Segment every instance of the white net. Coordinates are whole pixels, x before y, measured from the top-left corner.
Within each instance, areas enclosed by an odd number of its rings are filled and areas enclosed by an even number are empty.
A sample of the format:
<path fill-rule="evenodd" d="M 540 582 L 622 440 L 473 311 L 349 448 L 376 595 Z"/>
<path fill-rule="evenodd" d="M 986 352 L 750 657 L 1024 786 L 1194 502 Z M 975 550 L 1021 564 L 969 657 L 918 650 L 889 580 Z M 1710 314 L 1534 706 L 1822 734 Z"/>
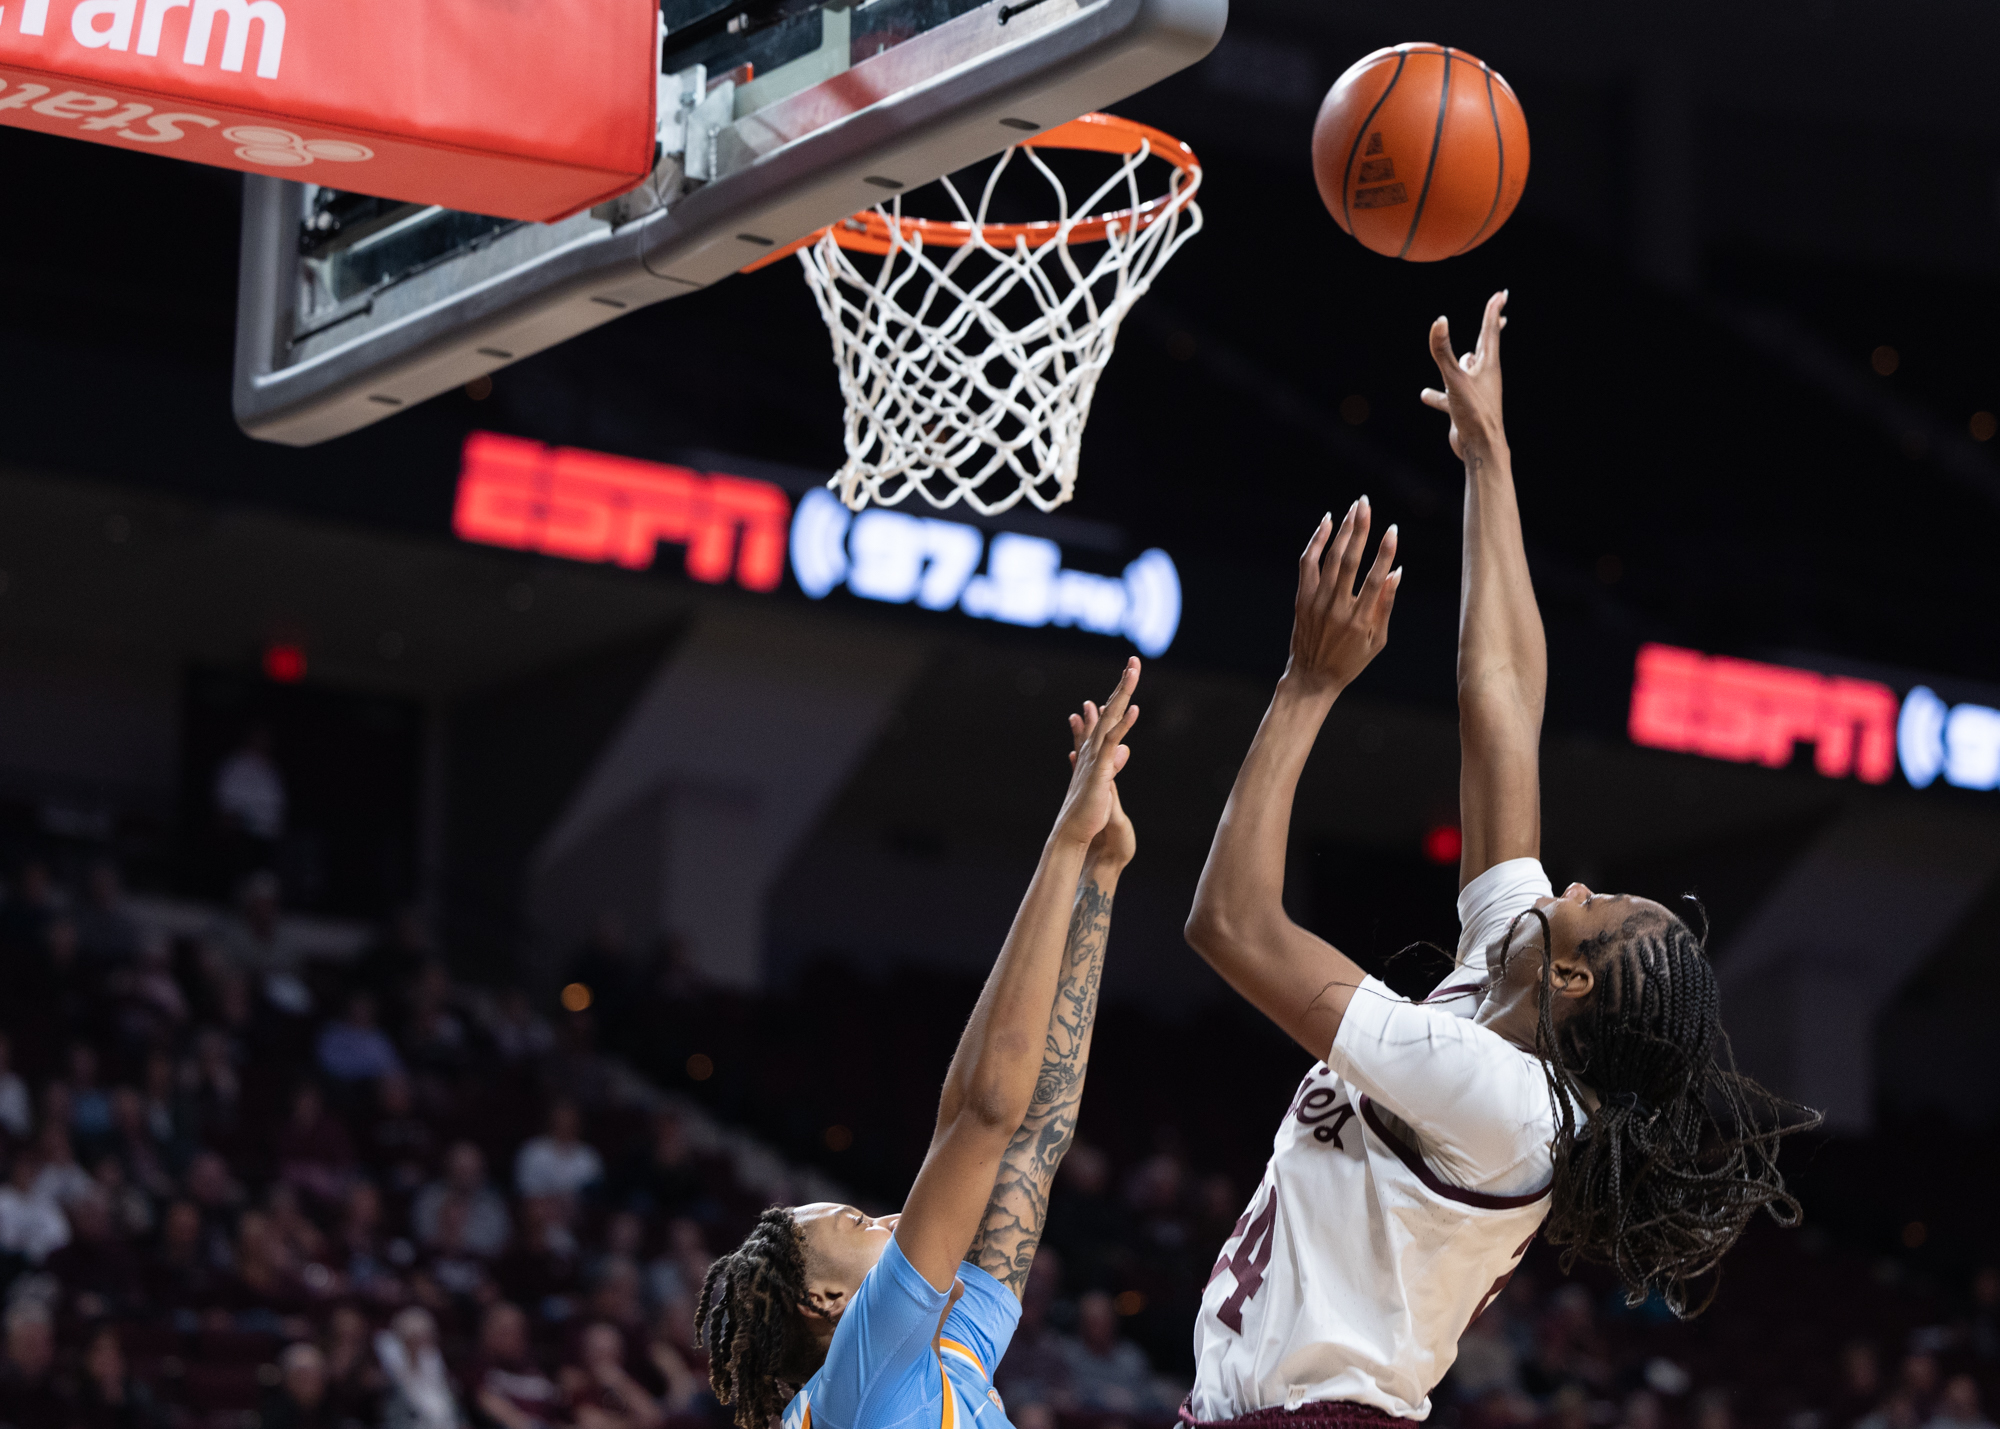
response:
<path fill-rule="evenodd" d="M 970 236 L 953 246 L 923 240 L 944 226 L 904 221 L 900 197 L 845 225 L 850 242 L 864 229 L 881 240 L 882 254 L 849 251 L 838 227 L 798 253 L 831 335 L 846 409 L 846 460 L 831 484 L 847 507 L 896 504 L 915 491 L 940 509 L 962 501 L 984 515 L 1005 511 L 1024 498 L 1046 512 L 1070 500 L 1075 485 L 1081 439 L 1098 380 L 1110 358 L 1121 321 L 1171 256 L 1202 227 L 1200 208 L 1193 200 L 1202 175 L 1191 159 L 1171 165 L 1168 193 L 1147 202 L 1140 199 L 1140 173 L 1154 149 L 1143 137 L 1133 154 L 1107 154 L 1117 170 L 1073 206 L 1062 182 L 1033 147 L 1010 148 L 996 161 L 973 208 L 948 178 L 939 182 Z M 1053 191 L 1059 218 L 1045 225 L 988 225 L 996 184 L 1017 159 L 1032 165 Z M 1122 212 L 1104 216 L 1104 204 L 1126 199 Z"/>

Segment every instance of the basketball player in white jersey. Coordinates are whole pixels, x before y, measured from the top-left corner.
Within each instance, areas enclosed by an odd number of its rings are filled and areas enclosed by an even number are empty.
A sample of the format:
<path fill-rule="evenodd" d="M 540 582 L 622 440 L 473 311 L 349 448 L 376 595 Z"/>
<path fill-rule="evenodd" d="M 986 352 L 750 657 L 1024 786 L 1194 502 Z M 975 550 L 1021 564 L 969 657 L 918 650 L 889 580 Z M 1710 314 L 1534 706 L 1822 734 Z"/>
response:
<path fill-rule="evenodd" d="M 1227 801 L 1186 930 L 1192 946 L 1317 1060 L 1286 1110 L 1264 1178 L 1215 1265 L 1196 1329 L 1197 1379 L 1182 1417 L 1193 1425 L 1295 1423 L 1307 1429 L 1425 1417 L 1463 1330 L 1501 1290 L 1538 1231 L 1575 1255 L 1614 1265 L 1632 1296 L 1658 1293 L 1682 1315 L 1705 1305 L 1698 1286 L 1760 1207 L 1788 1225 L 1799 1216 L 1774 1164 L 1783 1108 L 1731 1069 L 1718 1023 L 1716 985 L 1698 938 L 1662 904 L 1571 884 L 1558 898 L 1539 862 L 1538 746 L 1546 683 L 1546 644 L 1528 572 L 1501 413 L 1502 292 L 1489 300 L 1476 349 L 1455 358 L 1443 317 L 1429 335 L 1444 385 L 1422 399 L 1451 418 L 1450 443 L 1467 470 L 1458 675 L 1462 749 L 1459 965 L 1422 1004 L 1403 999 L 1286 915 L 1281 898 L 1294 788 L 1330 707 L 1383 646 L 1401 574 L 1392 524 L 1356 593 L 1371 514 L 1366 497 L 1318 526 L 1301 558 L 1289 663 Z"/>

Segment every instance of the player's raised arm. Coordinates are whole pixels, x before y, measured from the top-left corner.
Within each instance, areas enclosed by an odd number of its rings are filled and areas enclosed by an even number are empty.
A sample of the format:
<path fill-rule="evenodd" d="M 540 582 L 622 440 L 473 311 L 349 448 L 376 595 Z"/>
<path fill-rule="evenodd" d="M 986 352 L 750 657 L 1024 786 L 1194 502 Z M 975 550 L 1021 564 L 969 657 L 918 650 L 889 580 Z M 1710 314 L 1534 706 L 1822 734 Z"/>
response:
<path fill-rule="evenodd" d="M 1130 701 L 1140 672 L 1134 657 L 1102 710 L 1085 704 L 1070 786 L 1025 897 L 963 1034 L 945 1081 L 934 1137 L 894 1236 L 910 1264 L 934 1287 L 948 1290 L 987 1212 L 1004 1154 L 1030 1111 L 1042 1066 L 1080 879 L 1092 845 L 1118 807 L 1113 779 L 1130 755 L 1122 741 L 1140 712 Z"/>
<path fill-rule="evenodd" d="M 1061 975 L 1047 1027 L 1043 1057 L 1031 1106 L 1006 1151 L 980 1227 L 967 1258 L 1021 1296 L 1045 1226 L 1050 1189 L 1061 1162 L 1074 1140 L 1077 1112 L 1085 1080 L 1117 879 L 1136 851 L 1134 830 L 1116 797 L 1115 785 L 1111 818 L 1090 847 L 1073 906 Z M 1079 748 L 1085 731 L 1081 716 L 1070 717 Z"/>
<path fill-rule="evenodd" d="M 1371 521 L 1367 497 L 1359 499 L 1335 529 L 1329 513 L 1315 530 L 1300 560 L 1290 659 L 1235 782 L 1206 862 L 1186 929 L 1187 941 L 1237 990 L 1317 1058 L 1325 1058 L 1362 970 L 1351 959 L 1292 921 L 1281 902 L 1289 826 L 1296 786 L 1321 725 L 1339 694 L 1382 648 L 1402 571 L 1392 568 L 1398 537 L 1394 525 L 1385 534 L 1366 579 L 1355 589 Z"/>
<path fill-rule="evenodd" d="M 1512 858 L 1539 856 L 1540 818 L 1538 752 L 1547 681 L 1546 641 L 1528 570 L 1502 414 L 1500 343 L 1506 292 L 1489 299 L 1475 349 L 1461 356 L 1453 355 L 1447 319 L 1440 316 L 1429 330 L 1430 349 L 1442 375 L 1444 390 L 1424 389 L 1421 400 L 1451 417 L 1449 440 L 1466 470 L 1461 607 L 1457 675 L 1461 738 L 1461 887 L 1486 869 Z"/>

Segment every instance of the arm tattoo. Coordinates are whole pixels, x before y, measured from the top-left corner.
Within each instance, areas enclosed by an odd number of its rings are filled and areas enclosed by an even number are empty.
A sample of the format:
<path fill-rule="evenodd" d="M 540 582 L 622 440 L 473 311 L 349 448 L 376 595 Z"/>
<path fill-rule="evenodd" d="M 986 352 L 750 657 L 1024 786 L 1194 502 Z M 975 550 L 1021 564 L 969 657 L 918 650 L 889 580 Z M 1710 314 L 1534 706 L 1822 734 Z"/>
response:
<path fill-rule="evenodd" d="M 1076 1115 L 1087 1068 L 1084 1051 L 1096 1013 L 1112 900 L 1087 871 L 1077 893 L 1067 938 L 1063 966 L 1047 1033 L 1044 1058 L 1029 1111 L 1007 1148 L 983 1221 L 966 1257 L 1021 1295 L 1042 1234 L 1053 1176 L 1075 1137 Z"/>

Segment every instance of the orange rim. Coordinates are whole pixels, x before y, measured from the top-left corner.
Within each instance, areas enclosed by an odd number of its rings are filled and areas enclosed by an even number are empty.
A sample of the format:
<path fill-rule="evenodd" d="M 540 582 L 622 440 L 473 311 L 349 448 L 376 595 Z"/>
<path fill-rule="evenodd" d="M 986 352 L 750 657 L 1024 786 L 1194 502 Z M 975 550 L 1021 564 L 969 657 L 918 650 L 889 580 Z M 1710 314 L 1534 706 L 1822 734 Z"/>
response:
<path fill-rule="evenodd" d="M 1181 205 L 1201 180 L 1200 162 L 1188 145 L 1157 128 L 1109 114 L 1091 112 L 1015 146 L 1022 148 L 1056 148 L 1131 155 L 1150 144 L 1150 153 L 1191 177 L 1192 183 L 1177 194 L 1172 192 L 1136 206 L 1076 221 L 1066 233 L 1067 243 L 1101 242 L 1112 228 L 1134 233 Z M 891 227 L 900 228 L 903 243 L 919 240 L 926 246 L 958 247 L 970 242 L 975 228 L 995 248 L 1012 248 L 1018 240 L 1035 249 L 1056 238 L 1063 225 L 1056 221 L 974 224 L 968 222 L 905 218 L 892 222 L 873 207 L 826 228 L 810 233 L 740 270 L 749 273 L 790 255 L 831 233 L 842 248 L 882 256 L 892 250 Z"/>

